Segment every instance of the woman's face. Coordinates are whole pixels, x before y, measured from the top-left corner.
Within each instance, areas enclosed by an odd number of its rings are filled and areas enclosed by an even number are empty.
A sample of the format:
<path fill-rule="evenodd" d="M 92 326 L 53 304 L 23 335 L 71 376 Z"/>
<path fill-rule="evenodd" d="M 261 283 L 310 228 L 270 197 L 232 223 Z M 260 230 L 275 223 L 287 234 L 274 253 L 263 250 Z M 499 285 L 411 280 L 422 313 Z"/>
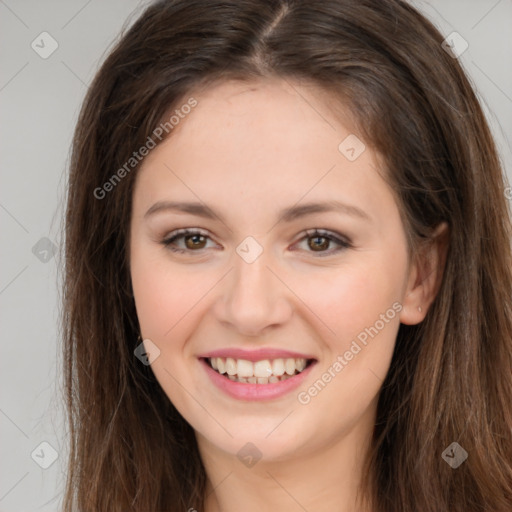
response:
<path fill-rule="evenodd" d="M 279 460 L 316 452 L 331 445 L 356 429 L 368 433 L 373 425 L 377 396 L 387 372 L 400 322 L 415 323 L 410 289 L 412 285 L 405 234 L 392 192 L 375 169 L 379 166 L 376 154 L 357 140 L 347 119 L 334 116 L 325 96 L 315 89 L 282 81 L 227 82 L 193 96 L 198 102 L 166 141 L 152 150 L 143 162 L 135 186 L 131 226 L 130 265 L 137 312 L 146 348 L 151 352 L 155 344 L 161 352 L 150 366 L 164 391 L 204 444 L 224 452 Z M 176 233 L 187 228 L 192 234 Z"/>

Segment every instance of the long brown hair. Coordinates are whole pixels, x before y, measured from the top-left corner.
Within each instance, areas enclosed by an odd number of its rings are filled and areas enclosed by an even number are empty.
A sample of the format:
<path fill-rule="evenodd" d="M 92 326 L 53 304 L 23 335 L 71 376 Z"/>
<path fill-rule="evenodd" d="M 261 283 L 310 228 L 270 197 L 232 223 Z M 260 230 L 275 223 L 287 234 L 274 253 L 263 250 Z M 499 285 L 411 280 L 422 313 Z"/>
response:
<path fill-rule="evenodd" d="M 86 96 L 76 130 L 70 169 L 65 237 L 66 265 L 63 324 L 64 366 L 70 437 L 69 467 L 64 511 L 142 511 L 203 509 L 206 478 L 193 432 L 163 392 L 151 370 L 134 357 L 139 331 L 130 280 L 128 242 L 133 187 L 138 165 L 116 173 L 153 134 L 163 116 L 205 85 L 220 80 L 265 77 L 310 81 L 324 88 L 350 108 L 367 143 L 384 157 L 386 178 L 396 195 L 411 249 L 428 240 L 436 226 L 446 220 L 451 233 L 442 287 L 422 324 L 400 327 L 392 363 L 380 395 L 376 423 L 363 490 L 375 511 L 428 512 L 509 512 L 512 508 L 512 231 L 499 158 L 482 110 L 459 63 L 442 48 L 443 35 L 414 8 L 400 0 L 164 0 L 150 5 L 120 39 L 99 70 Z M 441 454 L 454 441 L 468 452 L 468 459 L 457 469 L 450 468 Z"/>

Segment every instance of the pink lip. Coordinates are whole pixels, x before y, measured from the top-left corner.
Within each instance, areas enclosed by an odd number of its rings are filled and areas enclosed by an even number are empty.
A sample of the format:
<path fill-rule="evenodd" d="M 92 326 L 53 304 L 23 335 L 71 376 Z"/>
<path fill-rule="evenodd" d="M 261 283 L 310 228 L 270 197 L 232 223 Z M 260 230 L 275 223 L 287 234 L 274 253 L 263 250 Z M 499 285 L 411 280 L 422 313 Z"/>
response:
<path fill-rule="evenodd" d="M 299 387 L 309 374 L 315 364 L 313 363 L 300 373 L 281 382 L 265 384 L 253 384 L 237 382 L 232 381 L 211 368 L 206 359 L 199 359 L 208 376 L 215 386 L 231 397 L 241 400 L 252 401 L 259 401 L 275 399 L 287 394 Z M 214 357 L 226 357 L 224 356 L 211 356 Z"/>
<path fill-rule="evenodd" d="M 251 350 L 235 349 L 219 349 L 200 356 L 200 358 L 212 358 L 216 357 L 225 358 L 242 359 L 254 362 L 267 359 L 292 358 L 314 359 L 311 355 L 307 355 L 295 352 L 285 351 L 278 349 L 267 348 L 267 349 L 262 348 L 262 349 Z"/>

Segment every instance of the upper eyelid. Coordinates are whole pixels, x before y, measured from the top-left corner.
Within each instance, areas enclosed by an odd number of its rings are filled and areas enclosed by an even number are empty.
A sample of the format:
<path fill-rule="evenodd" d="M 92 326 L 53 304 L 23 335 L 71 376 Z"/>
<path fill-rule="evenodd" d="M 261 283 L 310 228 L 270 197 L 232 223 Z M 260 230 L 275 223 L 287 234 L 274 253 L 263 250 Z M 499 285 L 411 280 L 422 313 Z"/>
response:
<path fill-rule="evenodd" d="M 217 243 L 207 230 L 200 228 L 181 228 L 170 232 L 163 237 L 162 242 L 165 245 L 170 245 L 175 239 L 179 239 L 188 236 L 200 235 L 205 237 Z M 200 252 L 198 251 L 191 251 L 186 249 L 182 250 L 189 252 Z"/>
<path fill-rule="evenodd" d="M 308 237 L 319 236 L 324 236 L 337 244 L 341 248 L 353 245 L 352 244 L 351 240 L 345 236 L 324 228 L 311 228 L 301 232 L 298 239 L 292 244 L 294 245 Z M 164 237 L 163 243 L 167 245 L 171 245 L 171 241 L 187 236 L 200 235 L 210 239 L 215 243 L 217 243 L 207 230 L 200 228 L 181 228 L 173 231 Z M 199 252 L 205 248 L 195 251 L 187 249 L 183 249 L 183 251 L 190 252 Z M 328 253 L 331 251 L 319 251 L 319 253 Z"/>

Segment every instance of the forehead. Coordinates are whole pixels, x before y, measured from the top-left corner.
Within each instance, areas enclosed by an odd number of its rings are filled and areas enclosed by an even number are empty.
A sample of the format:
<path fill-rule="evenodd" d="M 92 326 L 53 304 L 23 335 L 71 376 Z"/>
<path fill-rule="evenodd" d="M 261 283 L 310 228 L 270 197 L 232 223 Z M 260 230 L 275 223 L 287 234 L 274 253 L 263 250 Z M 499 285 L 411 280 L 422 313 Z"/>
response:
<path fill-rule="evenodd" d="M 382 188 L 387 186 L 377 172 L 379 162 L 376 154 L 367 146 L 355 147 L 357 151 L 364 149 L 356 159 L 350 160 L 339 148 L 346 149 L 344 141 L 353 142 L 357 136 L 349 115 L 344 115 L 343 107 L 337 99 L 317 87 L 280 80 L 263 80 L 252 82 L 229 81 L 198 90 L 191 94 L 198 104 L 180 123 L 179 127 L 144 160 L 138 177 L 139 185 L 156 201 L 166 191 L 170 193 L 178 189 L 192 200 L 212 198 L 220 205 L 228 203 L 234 208 L 237 198 L 258 201 L 263 208 L 276 209 L 276 197 L 284 207 L 303 199 L 310 201 L 348 198 L 355 195 L 369 208 L 384 196 Z"/>
<path fill-rule="evenodd" d="M 245 128 L 239 135 L 246 134 L 247 129 L 252 128 L 256 130 L 264 128 L 287 128 L 283 131 L 267 133 L 272 138 L 299 136 L 307 131 L 312 138 L 316 134 L 333 135 L 340 130 L 340 118 L 342 118 L 344 127 L 350 131 L 355 131 L 349 109 L 333 94 L 309 82 L 294 82 L 284 79 L 268 78 L 249 81 L 238 81 L 232 80 L 214 83 L 197 89 L 195 95 L 199 103 L 195 110 L 196 115 L 191 117 L 199 118 L 198 111 L 201 116 L 201 123 L 205 122 L 207 118 L 218 126 L 224 121 L 223 129 L 241 127 Z M 205 129 L 212 125 L 208 123 Z M 196 123 L 186 122 L 190 125 Z"/>

